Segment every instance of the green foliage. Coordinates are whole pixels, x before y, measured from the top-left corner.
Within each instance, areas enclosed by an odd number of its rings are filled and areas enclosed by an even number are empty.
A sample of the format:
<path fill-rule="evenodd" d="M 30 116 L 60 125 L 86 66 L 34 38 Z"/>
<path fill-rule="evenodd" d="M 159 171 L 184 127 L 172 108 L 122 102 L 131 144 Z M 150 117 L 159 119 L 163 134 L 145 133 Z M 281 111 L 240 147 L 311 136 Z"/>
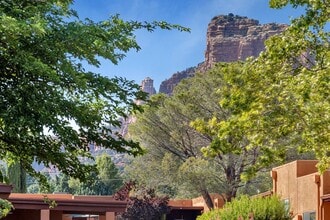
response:
<path fill-rule="evenodd" d="M 13 189 L 12 192 L 25 193 L 27 190 L 26 177 L 26 173 L 22 166 L 21 166 L 19 162 L 17 162 L 8 165 L 8 172 L 9 184 L 13 185 Z"/>
<path fill-rule="evenodd" d="M 128 181 L 132 179 L 136 181 L 141 185 L 145 186 L 149 188 L 155 189 L 156 193 L 160 195 L 166 195 L 172 198 L 179 196 L 181 193 L 182 188 L 178 181 L 177 172 L 179 164 L 181 163 L 178 158 L 169 153 L 165 153 L 163 158 L 155 157 L 151 154 L 147 153 L 148 154 L 131 159 L 131 162 L 127 165 L 125 167 L 123 175 L 125 180 Z M 188 193 L 185 189 L 183 194 L 186 198 L 191 196 L 192 193 L 194 198 L 197 194 L 193 192 Z"/>
<path fill-rule="evenodd" d="M 78 195 L 113 195 L 116 191 L 122 184 L 122 180 L 118 173 L 118 169 L 112 161 L 110 156 L 106 154 L 102 154 L 96 158 L 96 164 L 97 172 L 91 173 L 87 182 L 82 182 L 78 179 L 61 175 L 56 181 L 60 183 L 54 190 L 61 192 L 65 192 Z"/>
<path fill-rule="evenodd" d="M 96 157 L 96 165 L 97 171 L 89 174 L 87 182 L 83 182 L 78 179 L 69 176 L 62 173 L 53 177 L 48 176 L 47 180 L 50 186 L 50 187 L 46 189 L 40 186 L 37 182 L 33 181 L 33 178 L 29 177 L 31 183 L 28 187 L 28 193 L 50 193 L 57 192 L 68 193 L 76 195 L 113 195 L 120 186 L 122 186 L 122 179 L 119 174 L 117 168 L 113 162 L 108 154 L 103 154 Z"/>
<path fill-rule="evenodd" d="M 41 174 L 34 171 L 31 166 L 34 160 L 47 166 L 55 166 L 67 175 L 84 180 L 89 173 L 93 171 L 95 167 L 81 163 L 79 158 L 91 158 L 87 145 L 90 141 L 102 147 L 136 155 L 143 152 L 137 142 L 125 140 L 120 134 L 114 131 L 121 125 L 120 118 L 142 109 L 135 104 L 134 100 L 144 100 L 146 96 L 135 82 L 118 77 L 110 79 L 93 72 L 86 71 L 81 64 L 86 63 L 95 67 L 99 67 L 101 57 L 115 64 L 121 60 L 130 49 L 140 50 L 135 38 L 134 31 L 141 29 L 152 31 L 157 28 L 166 29 L 177 29 L 181 31 L 190 31 L 186 28 L 176 25 L 171 25 L 165 22 L 150 22 L 124 21 L 117 15 L 112 16 L 107 20 L 96 22 L 89 19 L 80 20 L 76 12 L 70 9 L 73 0 L 26 1 L 11 0 L 2 0 L 0 4 L 0 143 L 0 159 L 17 161 L 21 161 L 23 166 L 30 174 L 35 176 L 45 184 L 45 179 Z"/>
<path fill-rule="evenodd" d="M 7 200 L 3 199 L 0 199 L 0 219 L 1 219 L 7 216 L 12 209 L 14 208 L 12 204 L 12 203 Z"/>
<path fill-rule="evenodd" d="M 229 90 L 234 83 L 245 84 L 238 79 L 232 78 L 233 82 L 229 81 L 230 77 L 235 77 L 244 71 L 244 66 L 241 62 L 236 64 L 220 65 L 205 74 L 197 74 L 193 77 L 182 81 L 175 89 L 171 98 L 161 94 L 152 97 L 142 114 L 137 114 L 137 121 L 129 127 L 129 133 L 135 141 L 139 141 L 146 150 L 146 154 L 133 160 L 126 170 L 130 178 L 159 190 L 163 189 L 162 184 L 170 186 L 172 195 L 179 197 L 198 196 L 206 189 L 211 192 L 225 193 L 228 200 L 236 196 L 238 189 L 254 184 L 255 179 L 243 184 L 241 174 L 248 171 L 257 161 L 259 156 L 259 145 L 250 145 L 244 136 L 248 134 L 242 126 L 226 121 L 239 112 L 231 104 L 219 105 L 219 101 L 232 94 L 235 95 L 235 101 L 242 102 L 249 97 L 240 97 L 238 93 L 234 94 Z M 163 166 L 166 158 L 173 158 L 177 163 L 171 163 L 171 172 L 165 171 L 169 166 Z M 221 127 L 221 132 L 217 130 Z"/>
<path fill-rule="evenodd" d="M 247 196 L 242 196 L 235 199 L 231 202 L 227 202 L 223 208 L 207 212 L 197 218 L 199 220 L 215 220 L 219 219 L 224 220 L 239 220 L 237 219 L 245 220 L 249 220 L 253 216 L 253 220 L 266 220 L 264 219 L 273 220 L 287 220 L 291 219 L 291 218 L 288 212 L 288 207 L 285 206 L 284 202 L 280 200 L 277 196 L 251 198 Z"/>
<path fill-rule="evenodd" d="M 196 120 L 193 124 L 199 131 L 215 135 L 211 144 L 203 149 L 207 155 L 214 156 L 220 153 L 229 151 L 239 155 L 246 150 L 250 150 L 257 147 L 259 155 L 254 166 L 250 167 L 245 173 L 245 177 L 250 178 L 260 167 L 268 167 L 275 162 L 280 163 L 291 158 L 291 154 L 306 153 L 319 160 L 318 167 L 320 171 L 326 170 L 330 165 L 329 151 L 330 137 L 329 127 L 330 121 L 329 114 L 330 110 L 329 93 L 330 89 L 329 58 L 330 35 L 327 26 L 329 22 L 329 3 L 325 1 L 306 1 L 302 0 L 290 1 L 274 0 L 269 2 L 273 7 L 280 8 L 290 3 L 295 7 L 302 6 L 306 9 L 305 14 L 293 20 L 291 25 L 281 34 L 270 38 L 266 43 L 266 49 L 256 60 L 248 59 L 237 72 L 237 64 L 218 64 L 218 68 L 223 72 L 224 85 L 219 88 L 219 93 L 224 94 L 219 100 L 220 106 L 229 110 L 231 114 L 224 118 L 215 117 L 208 120 L 202 119 Z M 243 149 L 231 143 L 242 143 L 247 146 Z"/>
<path fill-rule="evenodd" d="M 330 20 L 329 1 L 322 1 L 318 0 L 308 1 L 301 0 L 287 1 L 282 1 L 272 0 L 271 5 L 275 7 L 281 7 L 285 6 L 289 3 L 296 7 L 301 6 L 305 8 L 305 14 L 293 20 L 291 25 L 281 36 L 274 38 L 267 43 L 267 50 L 258 60 L 254 68 L 259 75 L 263 71 L 263 77 L 266 82 L 273 82 L 273 86 L 266 88 L 265 92 L 269 95 L 260 99 L 263 103 L 264 112 L 269 112 L 268 117 L 262 116 L 261 121 L 265 122 L 262 135 L 273 141 L 269 134 L 275 133 L 271 126 L 275 128 L 283 134 L 290 137 L 290 145 L 295 147 L 302 152 L 312 152 L 319 161 L 318 165 L 319 171 L 324 171 L 329 167 L 330 161 L 328 150 L 330 142 L 330 135 L 329 128 L 330 120 L 329 116 L 330 106 L 329 97 L 330 85 L 329 63 L 330 56 L 329 51 L 329 40 L 330 34 L 327 26 Z M 277 70 L 275 75 L 271 68 Z M 278 107 L 274 107 L 275 99 Z M 273 122 L 270 122 L 270 117 L 272 117 Z M 261 63 L 264 63 L 263 67 L 261 68 Z"/>

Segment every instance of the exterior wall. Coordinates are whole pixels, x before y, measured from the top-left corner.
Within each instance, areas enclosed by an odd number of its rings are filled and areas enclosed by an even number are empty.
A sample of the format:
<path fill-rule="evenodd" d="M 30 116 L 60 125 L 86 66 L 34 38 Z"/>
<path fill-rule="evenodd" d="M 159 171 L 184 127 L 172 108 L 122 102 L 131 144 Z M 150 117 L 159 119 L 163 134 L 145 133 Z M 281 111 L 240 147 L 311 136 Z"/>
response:
<path fill-rule="evenodd" d="M 325 202 L 323 205 L 322 210 L 323 216 L 322 220 L 330 220 L 330 202 Z"/>
<path fill-rule="evenodd" d="M 305 212 L 316 212 L 316 217 L 318 220 L 318 205 L 320 200 L 319 191 L 319 187 L 317 183 L 315 183 L 315 175 L 319 175 L 317 174 L 311 174 L 297 178 L 297 187 L 295 192 L 297 200 L 295 204 L 297 204 L 297 207 L 293 207 L 291 208 L 295 208 L 294 213 L 301 214 L 301 215 Z"/>
<path fill-rule="evenodd" d="M 223 196 L 219 195 L 221 194 L 211 193 L 213 194 L 210 194 L 212 200 L 215 208 L 219 208 L 223 207 L 223 206 L 225 202 Z M 192 206 L 195 206 L 204 207 L 204 211 L 209 211 L 209 210 L 203 198 L 204 197 L 199 197 L 192 199 Z"/>
<path fill-rule="evenodd" d="M 290 211 L 292 211 L 293 215 L 297 215 L 297 197 L 295 191 L 296 191 L 297 181 L 296 171 L 297 169 L 297 164 L 295 163 L 290 163 L 273 169 L 276 173 L 276 178 L 274 182 L 273 187 L 274 193 L 275 193 L 280 196 L 283 200 L 287 200 L 289 203 L 290 207 Z"/>
<path fill-rule="evenodd" d="M 330 175 L 326 172 L 327 175 L 323 175 L 320 179 L 320 175 L 317 173 L 317 169 L 316 167 L 317 161 L 299 160 L 301 161 L 296 161 L 274 168 L 272 172 L 273 182 L 273 192 L 278 195 L 284 200 L 289 203 L 290 210 L 293 215 L 295 220 L 300 219 L 305 212 L 316 212 L 316 219 L 320 219 L 320 211 L 319 209 L 321 200 L 320 197 L 322 195 L 330 189 Z M 319 187 L 323 184 L 323 188 Z M 324 184 L 325 179 L 327 183 Z"/>
<path fill-rule="evenodd" d="M 297 164 L 297 177 L 303 176 L 309 174 L 318 172 L 317 167 L 316 168 L 317 161 L 315 160 L 300 160 L 292 162 Z"/>
<path fill-rule="evenodd" d="M 21 220 L 25 219 L 32 220 L 40 220 L 40 210 L 15 210 L 15 214 L 9 214 L 8 216 L 3 219 L 5 220 Z"/>
<path fill-rule="evenodd" d="M 326 173 L 325 171 L 321 177 L 321 195 L 323 195 L 330 194 L 330 171 L 326 171 Z"/>
<path fill-rule="evenodd" d="M 50 220 L 64 220 L 63 213 L 63 211 L 60 211 L 50 210 Z"/>
<path fill-rule="evenodd" d="M 170 200 L 168 204 L 169 206 L 180 207 L 189 207 L 193 206 L 192 201 L 193 200 L 188 199 L 190 200 Z"/>

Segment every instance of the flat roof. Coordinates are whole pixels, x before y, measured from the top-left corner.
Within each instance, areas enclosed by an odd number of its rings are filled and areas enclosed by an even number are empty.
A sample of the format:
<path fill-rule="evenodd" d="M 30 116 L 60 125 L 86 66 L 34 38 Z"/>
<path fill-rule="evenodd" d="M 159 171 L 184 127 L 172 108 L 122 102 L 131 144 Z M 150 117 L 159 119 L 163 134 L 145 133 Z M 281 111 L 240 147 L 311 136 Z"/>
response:
<path fill-rule="evenodd" d="M 33 194 L 17 193 L 13 193 L 7 198 L 14 205 L 15 209 L 30 209 L 39 210 L 44 209 L 59 210 L 71 213 L 94 213 L 117 212 L 122 212 L 126 210 L 127 205 L 127 201 L 119 201 L 110 196 L 77 196 L 77 197 L 70 194 Z M 48 200 L 57 202 L 55 208 L 50 208 L 48 203 L 45 201 Z"/>

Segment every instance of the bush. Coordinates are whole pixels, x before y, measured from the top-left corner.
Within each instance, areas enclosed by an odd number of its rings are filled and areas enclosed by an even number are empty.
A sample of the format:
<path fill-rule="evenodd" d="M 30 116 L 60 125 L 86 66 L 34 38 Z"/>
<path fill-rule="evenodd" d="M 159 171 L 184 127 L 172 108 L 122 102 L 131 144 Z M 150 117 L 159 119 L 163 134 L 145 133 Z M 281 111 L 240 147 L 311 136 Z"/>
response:
<path fill-rule="evenodd" d="M 291 220 L 288 210 L 284 202 L 280 200 L 278 196 L 251 198 L 247 196 L 242 196 L 226 204 L 224 208 L 215 210 L 205 213 L 197 218 L 199 220 L 238 220 L 240 216 L 242 220 L 247 220 L 251 219 L 256 220 Z M 253 218 L 250 217 L 253 215 Z"/>

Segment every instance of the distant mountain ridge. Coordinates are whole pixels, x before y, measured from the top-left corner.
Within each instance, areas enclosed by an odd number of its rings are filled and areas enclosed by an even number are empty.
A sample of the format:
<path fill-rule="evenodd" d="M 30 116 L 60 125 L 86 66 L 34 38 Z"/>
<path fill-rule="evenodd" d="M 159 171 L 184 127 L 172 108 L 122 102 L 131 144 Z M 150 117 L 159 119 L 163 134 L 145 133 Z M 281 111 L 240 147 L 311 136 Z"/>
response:
<path fill-rule="evenodd" d="M 231 62 L 245 59 L 252 56 L 257 57 L 265 48 L 264 42 L 271 36 L 283 32 L 287 26 L 286 24 L 279 24 L 273 23 L 261 25 L 258 20 L 252 19 L 242 16 L 230 14 L 216 16 L 208 23 L 205 56 L 205 61 L 195 67 L 190 67 L 183 71 L 176 72 L 168 79 L 163 81 L 160 85 L 159 92 L 167 94 L 172 94 L 174 88 L 182 79 L 192 77 L 197 72 L 204 72 L 211 68 L 216 62 Z"/>

